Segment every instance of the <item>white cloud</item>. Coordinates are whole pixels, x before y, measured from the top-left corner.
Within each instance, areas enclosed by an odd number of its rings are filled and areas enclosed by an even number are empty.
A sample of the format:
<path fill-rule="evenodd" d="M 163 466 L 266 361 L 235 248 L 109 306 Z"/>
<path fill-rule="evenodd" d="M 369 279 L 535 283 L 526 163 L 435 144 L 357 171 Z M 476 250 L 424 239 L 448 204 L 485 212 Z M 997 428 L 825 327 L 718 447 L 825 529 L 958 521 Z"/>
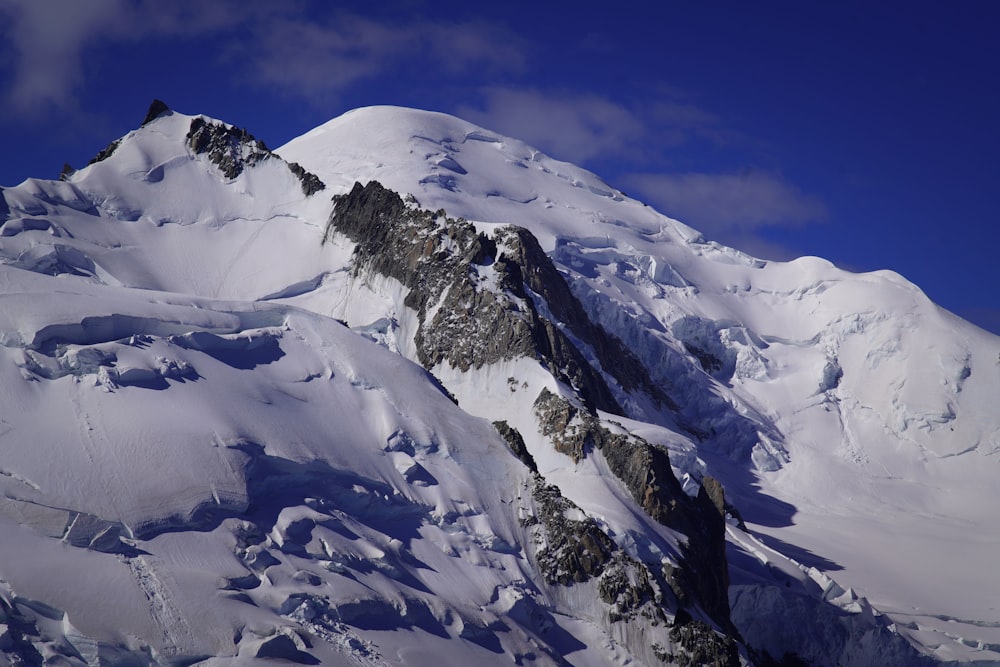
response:
<path fill-rule="evenodd" d="M 581 164 L 595 158 L 607 159 L 624 158 L 634 163 L 646 162 L 665 149 L 685 142 L 696 136 L 708 137 L 720 132 L 717 117 L 695 106 L 662 96 L 657 99 L 655 93 L 641 103 L 618 101 L 596 94 L 567 91 L 553 92 L 527 88 L 500 87 L 483 89 L 481 105 L 461 105 L 456 111 L 458 115 L 491 129 L 519 138 L 557 158 Z"/>
<path fill-rule="evenodd" d="M 17 2 L 13 0 L 3 0 L 0 4 L 0 14 L 6 27 L 3 34 L 16 61 L 10 88 L 5 95 L 9 105 L 18 112 L 28 112 L 41 107 L 66 107 L 68 100 L 68 91 L 82 84 L 83 76 L 81 52 L 92 34 L 113 29 L 121 10 L 121 0 L 96 0 L 84 3 L 71 0 L 40 0 L 36 2 Z"/>
<path fill-rule="evenodd" d="M 66 111 L 73 108 L 77 94 L 88 82 L 85 64 L 98 47 L 134 43 L 146 39 L 210 38 L 224 60 L 250 82 L 309 99 L 333 97 L 349 85 L 406 66 L 422 66 L 454 76 L 475 70 L 489 73 L 516 71 L 524 62 L 520 39 L 502 27 L 480 22 L 440 23 L 425 21 L 383 22 L 340 11 L 306 11 L 308 4 L 297 2 L 274 3 L 261 0 L 174 0 L 165 3 L 148 0 L 0 0 L 0 41 L 5 41 L 11 58 L 3 64 L 10 83 L 5 95 L 11 110 L 23 115 L 49 110 Z"/>
<path fill-rule="evenodd" d="M 628 110 L 621 105 L 594 94 L 571 94 L 551 95 L 532 90 L 501 88 L 486 91 L 483 109 L 465 105 L 458 109 L 459 116 L 508 135 L 517 137 L 561 159 L 582 163 L 590 158 L 620 152 L 624 146 L 634 145 L 644 133 L 643 124 Z"/>
<path fill-rule="evenodd" d="M 306 98 L 322 98 L 337 94 L 353 83 L 404 67 L 423 67 L 452 76 L 477 71 L 494 73 L 498 71 L 515 71 L 523 66 L 524 59 L 518 39 L 502 28 L 484 23 L 440 23 L 424 21 L 391 24 L 347 13 L 334 13 L 319 21 L 291 14 L 269 23 L 251 43 L 233 43 L 233 54 L 247 63 L 247 74 L 260 82 Z"/>
<path fill-rule="evenodd" d="M 691 103 L 684 93 L 661 85 L 644 88 L 641 98 L 614 98 L 590 92 L 472 84 L 524 72 L 530 47 L 503 25 L 480 22 L 434 22 L 412 17 L 374 19 L 325 5 L 294 0 L 278 3 L 262 0 L 173 0 L 167 3 L 151 0 L 0 0 L 0 39 L 4 71 L 6 110 L 21 115 L 75 111 L 75 99 L 92 76 L 103 46 L 129 44 L 150 39 L 207 40 L 226 64 L 249 84 L 284 93 L 306 101 L 325 103 L 359 82 L 417 77 L 424 86 L 456 84 L 478 96 L 478 103 L 457 106 L 456 114 L 505 134 L 521 138 L 557 158 L 581 164 L 625 165 L 636 174 L 615 177 L 617 183 L 637 192 L 660 209 L 725 242 L 764 243 L 753 233 L 763 227 L 803 225 L 827 219 L 826 207 L 774 173 L 754 170 L 738 174 L 651 173 L 670 163 L 671 149 L 695 142 L 710 148 L 748 141 L 727 129 L 717 116 Z"/>
<path fill-rule="evenodd" d="M 687 173 L 646 173 L 626 175 L 618 179 L 620 184 L 632 190 L 659 210 L 692 226 L 709 236 L 726 242 L 732 238 L 743 237 L 757 229 L 768 227 L 794 227 L 826 221 L 830 214 L 824 203 L 816 198 L 805 194 L 778 174 L 759 170 L 746 170 L 737 174 Z"/>
<path fill-rule="evenodd" d="M 685 100 L 681 92 L 668 89 L 647 90 L 643 101 L 617 100 L 591 93 L 499 87 L 481 90 L 481 104 L 459 106 L 456 114 L 486 127 L 522 139 L 557 158 L 585 165 L 590 161 L 603 170 L 609 165 L 628 165 L 631 170 L 646 168 L 650 171 L 613 176 L 615 184 L 628 189 L 666 213 L 686 222 L 712 238 L 770 258 L 788 258 L 793 253 L 755 233 L 762 228 L 798 226 L 825 221 L 830 214 L 822 201 L 804 193 L 775 172 L 749 169 L 736 173 L 673 173 L 651 170 L 670 163 L 672 150 L 686 143 L 715 148 L 729 144 L 754 144 L 753 140 L 725 127 L 719 117 Z"/>
<path fill-rule="evenodd" d="M 209 3 L 192 0 L 177 0 L 167 3 L 139 0 L 34 0 L 27 2 L 16 0 L 0 0 L 0 39 L 6 40 L 11 57 L 4 66 L 9 69 L 10 87 L 5 93 L 10 110 L 25 115 L 52 110 L 66 111 L 74 107 L 76 95 L 87 83 L 85 67 L 94 47 L 102 44 L 135 42 L 151 37 L 175 36 L 190 37 L 232 28 L 234 16 L 254 17 L 255 13 L 236 0 L 219 0 Z"/>

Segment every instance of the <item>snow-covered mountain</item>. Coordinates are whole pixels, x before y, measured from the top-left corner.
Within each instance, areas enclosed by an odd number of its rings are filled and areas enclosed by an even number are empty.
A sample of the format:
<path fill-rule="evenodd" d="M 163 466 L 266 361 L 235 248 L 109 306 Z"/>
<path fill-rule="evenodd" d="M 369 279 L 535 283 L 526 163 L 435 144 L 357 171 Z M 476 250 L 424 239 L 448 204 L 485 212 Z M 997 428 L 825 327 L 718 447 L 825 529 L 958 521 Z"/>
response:
<path fill-rule="evenodd" d="M 33 664 L 267 664 L 420 665 L 795 664 L 840 665 L 1000 664 L 998 497 L 1000 340 L 932 304 L 916 287 L 894 273 L 849 274 L 818 258 L 766 263 L 710 241 L 579 169 L 518 142 L 444 114 L 381 106 L 348 112 L 272 152 L 242 129 L 154 104 L 141 127 L 113 143 L 84 169 L 0 190 L 0 660 Z"/>

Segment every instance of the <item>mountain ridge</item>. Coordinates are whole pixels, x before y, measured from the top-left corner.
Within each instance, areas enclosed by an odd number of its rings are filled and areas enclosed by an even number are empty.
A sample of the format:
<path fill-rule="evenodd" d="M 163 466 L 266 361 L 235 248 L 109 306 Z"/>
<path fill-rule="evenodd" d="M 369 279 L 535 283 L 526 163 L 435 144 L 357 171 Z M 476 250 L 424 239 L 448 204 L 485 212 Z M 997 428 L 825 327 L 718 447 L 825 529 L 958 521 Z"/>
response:
<path fill-rule="evenodd" d="M 0 475 L 6 497 L 0 520 L 33 535 L 5 548 L 3 613 L 14 620 L 11 645 L 89 664 L 118 658 L 155 663 L 201 655 L 211 665 L 252 658 L 362 664 L 451 651 L 466 658 L 552 664 L 759 662 L 794 654 L 813 664 L 905 664 L 990 659 L 995 653 L 991 612 L 970 597 L 968 578 L 985 575 L 992 550 L 964 556 L 969 567 L 934 586 L 939 606 L 924 613 L 919 581 L 953 558 L 920 531 L 976 543 L 975 531 L 960 532 L 958 519 L 988 531 L 992 519 L 975 509 L 992 496 L 980 458 L 991 456 L 997 339 L 943 314 L 908 282 L 884 272 L 855 276 L 815 258 L 766 263 L 711 242 L 580 170 L 518 142 L 441 114 L 378 106 L 351 112 L 256 160 L 241 147 L 249 132 L 225 133 L 223 160 L 199 149 L 198 129 L 226 124 L 161 109 L 99 161 L 56 182 L 30 180 L 2 194 L 4 387 L 20 411 L 4 416 L 12 452 Z M 98 568 L 133 617 L 108 616 L 41 582 L 38 568 L 61 559 Z M 881 531 L 928 556 L 914 565 L 863 546 Z M 38 439 L 72 485 L 61 499 L 29 443 Z M 523 346 L 505 343 L 489 313 L 533 323 Z M 152 497 L 137 507 L 166 531 L 144 529 L 126 512 L 128 492 Z M 193 629 L 207 612 L 219 629 L 257 619 L 236 634 L 210 637 Z M 657 504 L 692 508 L 681 522 L 655 522 Z M 170 471 L 195 462 L 195 470 L 152 483 L 147 465 Z M 198 555 L 202 575 L 180 570 L 179 548 Z M 46 425 L 41 415 L 59 400 L 77 408 Z M 895 591 L 878 586 L 881 562 L 896 569 Z M 214 576 L 224 583 L 194 594 L 194 581 Z M 966 487 L 957 499 L 938 492 L 960 478 Z M 439 572 L 466 582 L 450 593 Z M 780 631 L 795 609 L 796 632 Z M 44 554 L 29 568 L 23 553 Z"/>

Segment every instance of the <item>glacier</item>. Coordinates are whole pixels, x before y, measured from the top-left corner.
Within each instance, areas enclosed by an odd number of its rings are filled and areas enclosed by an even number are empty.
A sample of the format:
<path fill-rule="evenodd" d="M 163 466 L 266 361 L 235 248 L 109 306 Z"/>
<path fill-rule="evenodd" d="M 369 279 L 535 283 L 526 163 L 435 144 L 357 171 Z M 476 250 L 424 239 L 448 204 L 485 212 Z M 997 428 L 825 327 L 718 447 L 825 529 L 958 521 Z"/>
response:
<path fill-rule="evenodd" d="M 0 190 L 0 452 L 0 657 L 29 664 L 470 664 L 730 664 L 903 665 L 1000 662 L 1000 617 L 993 566 L 1000 558 L 993 478 L 1000 444 L 993 402 L 1000 393 L 1000 340 L 934 305 L 918 288 L 891 271 L 852 274 L 816 257 L 771 263 L 719 245 L 580 169 L 515 140 L 441 113 L 376 106 L 349 112 L 272 151 L 240 127 L 154 105 L 141 126 L 59 181 L 34 179 Z"/>

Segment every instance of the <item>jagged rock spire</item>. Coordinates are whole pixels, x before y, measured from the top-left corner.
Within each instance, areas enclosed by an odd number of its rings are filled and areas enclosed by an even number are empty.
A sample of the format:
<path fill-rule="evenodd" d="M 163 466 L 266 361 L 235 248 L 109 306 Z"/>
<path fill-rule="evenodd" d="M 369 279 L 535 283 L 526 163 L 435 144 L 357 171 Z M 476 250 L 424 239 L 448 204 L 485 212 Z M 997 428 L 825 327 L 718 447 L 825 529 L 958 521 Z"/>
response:
<path fill-rule="evenodd" d="M 150 106 L 143 121 L 141 126 L 144 126 L 151 122 L 165 113 L 170 111 L 170 109 L 164 102 L 159 99 L 154 99 L 150 105 Z"/>

